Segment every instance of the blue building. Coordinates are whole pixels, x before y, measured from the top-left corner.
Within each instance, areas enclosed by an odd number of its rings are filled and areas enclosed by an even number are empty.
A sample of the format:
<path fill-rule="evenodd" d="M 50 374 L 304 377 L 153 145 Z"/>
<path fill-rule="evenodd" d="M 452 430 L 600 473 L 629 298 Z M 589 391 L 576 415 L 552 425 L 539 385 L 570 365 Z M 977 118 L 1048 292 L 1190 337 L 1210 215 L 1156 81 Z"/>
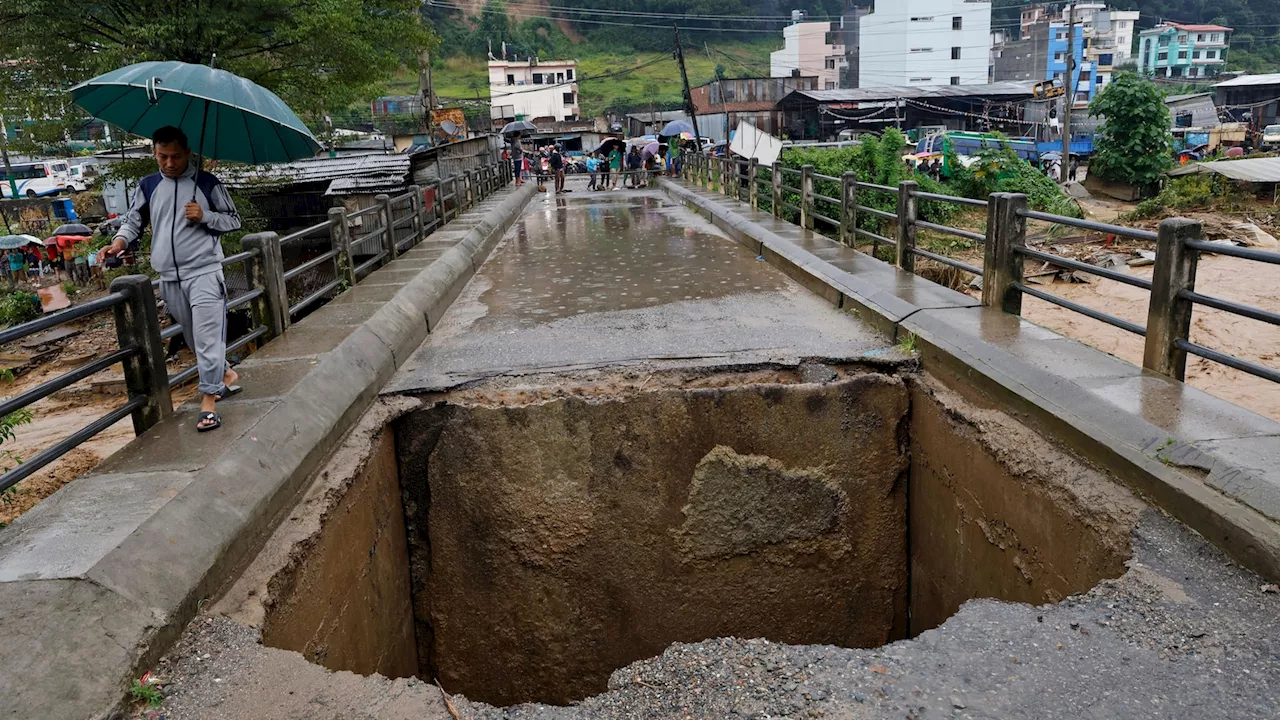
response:
<path fill-rule="evenodd" d="M 992 51 L 992 78 L 994 82 L 1017 81 L 1021 82 L 1051 80 L 1064 80 L 1067 69 L 1067 24 L 1062 22 L 1041 22 L 1027 27 L 1027 34 L 1023 39 L 997 44 Z M 1086 58 L 1086 40 L 1083 26 L 1076 25 L 1073 52 L 1075 60 L 1074 82 L 1076 90 L 1074 106 L 1081 107 L 1087 105 L 1098 89 L 1098 65 Z"/>
<path fill-rule="evenodd" d="M 1083 26 L 1076 24 L 1073 45 L 1074 67 L 1072 83 L 1076 90 L 1074 106 L 1086 106 L 1094 96 L 1097 88 L 1097 64 L 1087 61 L 1085 55 L 1086 43 Z M 1045 79 L 1063 80 L 1067 70 L 1068 41 L 1067 36 L 1067 24 L 1055 22 L 1048 25 L 1048 36 Z"/>

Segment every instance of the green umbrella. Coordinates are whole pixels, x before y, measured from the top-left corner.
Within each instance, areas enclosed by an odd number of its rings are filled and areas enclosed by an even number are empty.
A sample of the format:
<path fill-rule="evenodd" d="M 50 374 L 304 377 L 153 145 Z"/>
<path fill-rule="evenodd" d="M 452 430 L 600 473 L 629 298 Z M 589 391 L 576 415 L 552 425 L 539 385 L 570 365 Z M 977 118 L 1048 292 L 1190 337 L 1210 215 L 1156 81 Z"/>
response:
<path fill-rule="evenodd" d="M 248 163 L 284 162 L 314 156 L 322 147 L 293 111 L 273 92 L 234 74 L 207 66 L 171 61 L 156 61 L 134 64 L 102 75 L 75 86 L 71 91 L 73 101 L 92 115 L 133 134 L 150 137 L 160 127 L 175 126 L 184 131 L 201 157 Z"/>

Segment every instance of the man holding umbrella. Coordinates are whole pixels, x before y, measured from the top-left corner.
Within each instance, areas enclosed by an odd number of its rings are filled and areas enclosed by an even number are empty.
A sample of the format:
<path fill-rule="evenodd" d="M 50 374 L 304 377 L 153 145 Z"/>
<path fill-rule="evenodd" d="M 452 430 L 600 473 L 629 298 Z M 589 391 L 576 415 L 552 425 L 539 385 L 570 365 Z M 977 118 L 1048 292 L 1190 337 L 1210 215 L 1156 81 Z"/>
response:
<path fill-rule="evenodd" d="M 171 319 L 182 325 L 185 341 L 196 355 L 199 372 L 199 390 L 204 396 L 197 430 L 203 432 L 219 428 L 222 422 L 215 410 L 215 402 L 238 392 L 237 375 L 226 361 L 226 290 L 222 267 L 223 251 L 218 237 L 241 228 L 241 219 L 225 187 L 216 177 L 191 163 L 192 152 L 185 132 L 169 125 L 156 130 L 152 136 L 153 150 L 160 172 L 143 178 L 112 244 L 100 250 L 99 261 L 122 254 L 131 242 L 138 240 L 149 223 L 152 229 L 151 264 L 161 275 L 161 294 Z"/>

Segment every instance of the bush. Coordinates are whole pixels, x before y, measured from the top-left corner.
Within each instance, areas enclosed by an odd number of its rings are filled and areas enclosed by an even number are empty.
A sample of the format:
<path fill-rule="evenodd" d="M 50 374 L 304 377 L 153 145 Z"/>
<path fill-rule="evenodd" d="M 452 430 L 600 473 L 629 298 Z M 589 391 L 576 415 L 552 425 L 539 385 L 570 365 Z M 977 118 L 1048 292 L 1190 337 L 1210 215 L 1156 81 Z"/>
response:
<path fill-rule="evenodd" d="M 1126 220 L 1138 220 L 1156 217 L 1168 210 L 1181 211 L 1202 209 L 1234 202 L 1231 182 L 1216 175 L 1198 174 L 1173 178 L 1168 181 L 1157 195 L 1141 202 L 1129 213 L 1122 217 Z"/>
<path fill-rule="evenodd" d="M 984 199 L 993 192 L 1021 193 L 1026 195 L 1031 209 L 1070 217 L 1081 217 L 1082 213 L 1077 202 L 1065 194 L 1055 182 L 1021 158 L 1011 149 L 1003 147 L 998 149 L 987 149 L 980 152 L 976 161 L 968 168 L 954 174 L 950 186 L 959 194 L 967 197 Z"/>
<path fill-rule="evenodd" d="M 0 322 L 8 327 L 35 319 L 42 314 L 41 304 L 37 294 L 21 291 L 13 291 L 0 296 Z"/>

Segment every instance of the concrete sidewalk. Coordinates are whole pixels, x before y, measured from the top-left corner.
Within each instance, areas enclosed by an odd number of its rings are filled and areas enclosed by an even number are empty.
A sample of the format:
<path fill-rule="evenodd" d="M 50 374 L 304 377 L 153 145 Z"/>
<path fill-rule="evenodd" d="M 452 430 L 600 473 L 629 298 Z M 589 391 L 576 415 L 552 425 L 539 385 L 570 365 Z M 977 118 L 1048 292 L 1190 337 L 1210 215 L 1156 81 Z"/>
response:
<path fill-rule="evenodd" d="M 1152 374 L 1110 355 L 998 310 L 981 307 L 979 302 L 732 199 L 670 179 L 660 179 L 660 186 L 673 198 L 705 215 L 717 226 L 815 292 L 894 337 L 915 336 L 925 368 L 966 396 L 986 395 L 1024 414 L 1029 422 L 1065 442 L 1226 551 L 1238 562 L 1268 578 L 1280 578 L 1280 424 L 1169 378 Z"/>
<path fill-rule="evenodd" d="M 130 676 L 153 663 L 178 636 L 203 600 L 215 594 L 257 550 L 310 475 L 372 401 L 384 383 L 422 341 L 533 194 L 532 186 L 497 193 L 267 344 L 239 367 L 245 392 L 219 405 L 225 424 L 219 432 L 198 435 L 194 430 L 198 408 L 191 405 L 130 443 L 88 475 L 61 489 L 0 534 L 0 624 L 6 640 L 0 647 L 0 714 L 17 718 L 77 718 L 105 716 L 121 700 Z"/>

